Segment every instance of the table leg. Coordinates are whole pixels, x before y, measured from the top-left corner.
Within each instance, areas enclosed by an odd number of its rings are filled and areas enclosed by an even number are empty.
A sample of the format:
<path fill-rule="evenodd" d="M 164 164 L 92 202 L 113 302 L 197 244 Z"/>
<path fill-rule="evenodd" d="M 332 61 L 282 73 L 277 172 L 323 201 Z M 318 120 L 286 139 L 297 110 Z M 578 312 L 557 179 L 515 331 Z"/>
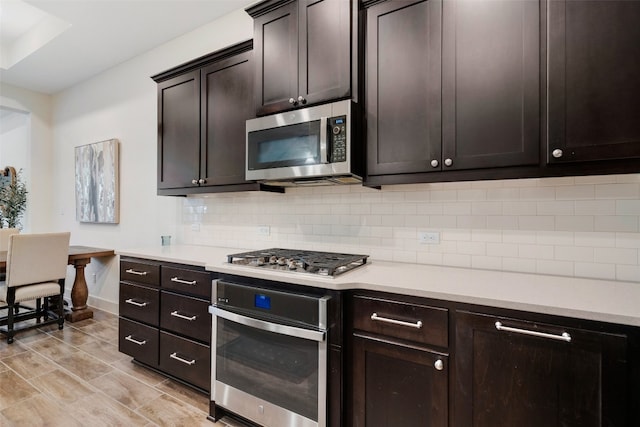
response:
<path fill-rule="evenodd" d="M 93 316 L 93 312 L 87 305 L 88 293 L 88 289 L 84 273 L 86 265 L 90 262 L 90 258 L 83 259 L 78 259 L 73 261 L 73 264 L 76 271 L 75 277 L 71 292 L 71 297 L 72 307 L 71 311 L 66 314 L 65 318 L 67 321 L 74 322 L 94 317 Z"/>

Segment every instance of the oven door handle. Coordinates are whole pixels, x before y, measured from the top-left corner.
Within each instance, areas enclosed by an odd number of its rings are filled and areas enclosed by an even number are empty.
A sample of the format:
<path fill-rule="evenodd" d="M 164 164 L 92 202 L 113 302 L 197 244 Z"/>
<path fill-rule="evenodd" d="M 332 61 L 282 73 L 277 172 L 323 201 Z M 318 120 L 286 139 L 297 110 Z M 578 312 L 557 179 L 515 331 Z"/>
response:
<path fill-rule="evenodd" d="M 237 323 L 254 328 L 276 333 L 283 335 L 321 342 L 325 340 L 326 333 L 325 332 L 279 324 L 265 321 L 249 317 L 224 310 L 214 306 L 209 306 L 209 313 L 215 316 Z"/>

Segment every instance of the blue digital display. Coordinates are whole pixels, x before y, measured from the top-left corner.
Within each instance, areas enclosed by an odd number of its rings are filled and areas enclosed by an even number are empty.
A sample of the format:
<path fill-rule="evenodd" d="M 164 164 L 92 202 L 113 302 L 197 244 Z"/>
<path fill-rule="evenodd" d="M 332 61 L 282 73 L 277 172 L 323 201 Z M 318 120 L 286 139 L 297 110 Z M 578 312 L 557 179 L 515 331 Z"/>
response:
<path fill-rule="evenodd" d="M 341 119 L 336 119 L 335 122 L 337 124 L 342 124 L 344 123 L 344 119 L 340 118 Z"/>
<path fill-rule="evenodd" d="M 271 306 L 271 302 L 270 297 L 262 294 L 255 294 L 254 301 L 254 303 L 255 307 L 270 310 Z"/>

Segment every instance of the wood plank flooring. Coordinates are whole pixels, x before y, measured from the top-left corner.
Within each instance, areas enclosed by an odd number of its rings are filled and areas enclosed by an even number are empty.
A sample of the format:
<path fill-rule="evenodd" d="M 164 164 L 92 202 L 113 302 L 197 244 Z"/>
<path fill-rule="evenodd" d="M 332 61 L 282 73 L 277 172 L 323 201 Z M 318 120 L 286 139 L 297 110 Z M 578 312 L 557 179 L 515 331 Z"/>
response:
<path fill-rule="evenodd" d="M 118 352 L 117 316 L 94 309 L 94 318 L 75 323 L 66 322 L 62 331 L 51 325 L 17 334 L 13 344 L 8 345 L 4 336 L 0 335 L 0 426 L 30 427 L 41 426 L 53 427 L 88 426 L 189 426 L 220 427 L 224 424 L 207 421 L 209 397 L 181 384 L 131 362 L 131 357 Z"/>

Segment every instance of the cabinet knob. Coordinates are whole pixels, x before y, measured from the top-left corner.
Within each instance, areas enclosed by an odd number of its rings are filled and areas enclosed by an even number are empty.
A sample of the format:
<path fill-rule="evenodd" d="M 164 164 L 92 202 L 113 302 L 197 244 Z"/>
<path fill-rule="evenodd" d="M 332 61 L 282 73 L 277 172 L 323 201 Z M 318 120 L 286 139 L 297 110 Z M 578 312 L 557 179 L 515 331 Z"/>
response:
<path fill-rule="evenodd" d="M 293 105 L 295 105 L 296 101 L 294 98 L 289 98 L 289 103 Z"/>
<path fill-rule="evenodd" d="M 446 166 L 448 167 L 451 166 L 453 162 L 452 163 L 452 159 L 448 158 L 444 160 L 445 167 Z"/>
<path fill-rule="evenodd" d="M 434 368 L 439 371 L 442 371 L 444 368 L 444 364 L 442 360 L 440 359 L 438 359 L 434 364 Z"/>
<path fill-rule="evenodd" d="M 563 155 L 563 151 L 560 149 L 556 149 L 552 151 L 552 156 L 555 158 L 561 158 Z"/>
<path fill-rule="evenodd" d="M 198 183 L 201 184 L 205 184 L 206 182 L 206 180 L 201 178 L 201 179 L 198 180 Z"/>
<path fill-rule="evenodd" d="M 198 180 L 194 179 L 190 182 L 192 182 L 192 184 L 196 185 L 198 184 Z"/>
<path fill-rule="evenodd" d="M 430 164 L 434 168 L 438 167 L 439 163 L 438 160 L 434 160 L 436 159 L 432 160 Z"/>
<path fill-rule="evenodd" d="M 301 96 L 298 96 L 297 101 L 303 104 L 307 103 L 306 102 L 306 100 L 303 96 L 299 95 Z"/>

